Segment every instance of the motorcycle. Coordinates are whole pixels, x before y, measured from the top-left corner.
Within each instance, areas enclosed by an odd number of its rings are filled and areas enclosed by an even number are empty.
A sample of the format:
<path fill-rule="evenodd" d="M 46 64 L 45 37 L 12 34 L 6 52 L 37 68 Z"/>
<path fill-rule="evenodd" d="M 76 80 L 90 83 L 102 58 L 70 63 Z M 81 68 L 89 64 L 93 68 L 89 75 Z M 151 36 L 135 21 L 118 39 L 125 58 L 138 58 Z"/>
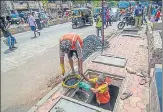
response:
<path fill-rule="evenodd" d="M 135 18 L 131 15 L 133 14 L 127 14 L 123 17 L 122 21 L 119 22 L 117 26 L 119 30 L 120 29 L 123 29 L 125 25 L 129 26 L 128 25 L 134 26 L 135 24 Z"/>

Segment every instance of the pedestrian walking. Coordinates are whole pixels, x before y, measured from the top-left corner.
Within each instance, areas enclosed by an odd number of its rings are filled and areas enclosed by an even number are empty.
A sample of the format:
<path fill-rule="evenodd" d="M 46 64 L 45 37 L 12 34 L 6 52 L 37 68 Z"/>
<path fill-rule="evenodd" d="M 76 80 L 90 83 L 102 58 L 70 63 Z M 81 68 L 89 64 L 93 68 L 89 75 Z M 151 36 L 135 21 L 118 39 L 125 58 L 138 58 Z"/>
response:
<path fill-rule="evenodd" d="M 102 12 L 97 18 L 96 26 L 97 34 L 98 38 L 99 36 L 99 31 L 102 37 Z"/>
<path fill-rule="evenodd" d="M 111 20 L 110 11 L 111 10 L 107 9 L 106 16 L 107 23 L 106 23 L 108 27 L 108 23 L 109 21 L 109 25 L 112 26 L 111 24 Z"/>
<path fill-rule="evenodd" d="M 11 36 L 13 35 L 9 32 L 8 27 L 9 29 L 9 23 L 7 22 L 1 17 L 0 20 L 0 28 L 3 34 L 3 35 L 6 39 L 4 42 L 9 48 L 10 51 L 12 51 L 18 47 L 15 47 L 16 40 L 14 36 Z"/>
<path fill-rule="evenodd" d="M 37 23 L 36 25 L 36 21 L 34 17 L 34 12 L 30 13 L 30 15 L 28 19 L 29 25 L 31 29 L 34 33 L 34 38 L 38 37 L 36 35 L 36 31 L 39 35 L 40 37 L 40 32 L 36 29 Z"/>
<path fill-rule="evenodd" d="M 143 11 L 141 6 L 142 5 L 138 3 L 136 8 L 135 11 L 135 26 L 139 28 L 140 30 L 142 23 L 142 19 Z"/>
<path fill-rule="evenodd" d="M 49 27 L 48 22 L 49 24 L 49 20 L 48 13 L 45 12 L 45 16 L 44 14 L 45 18 L 45 28 L 48 28 Z"/>
<path fill-rule="evenodd" d="M 146 24 L 147 23 L 146 19 L 147 13 L 147 8 L 148 7 L 144 6 L 143 11 L 143 20 Z"/>
<path fill-rule="evenodd" d="M 39 14 L 37 13 L 36 12 L 34 18 L 35 18 L 38 30 L 41 30 L 42 29 L 41 24 L 40 20 L 41 21 L 40 17 L 39 19 Z"/>

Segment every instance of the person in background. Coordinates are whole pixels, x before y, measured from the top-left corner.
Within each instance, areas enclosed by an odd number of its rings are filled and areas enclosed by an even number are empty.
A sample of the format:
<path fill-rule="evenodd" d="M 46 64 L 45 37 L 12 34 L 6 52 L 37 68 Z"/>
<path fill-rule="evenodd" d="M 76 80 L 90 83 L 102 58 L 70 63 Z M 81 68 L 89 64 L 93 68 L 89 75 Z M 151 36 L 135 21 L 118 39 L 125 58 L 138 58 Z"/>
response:
<path fill-rule="evenodd" d="M 41 26 L 41 22 L 39 21 L 41 21 L 39 17 L 39 14 L 37 13 L 36 12 L 34 18 L 35 18 L 38 29 L 41 30 L 42 29 Z"/>
<path fill-rule="evenodd" d="M 161 12 L 161 8 L 158 8 L 155 18 L 155 20 L 157 23 L 160 18 Z"/>
<path fill-rule="evenodd" d="M 99 31 L 102 37 L 102 14 L 101 12 L 97 18 L 96 27 L 97 31 L 97 35 L 99 38 Z"/>
<path fill-rule="evenodd" d="M 10 26 L 11 25 L 7 22 L 5 20 L 3 17 L 0 17 L 0 28 L 3 34 L 3 35 L 6 39 L 4 42 L 6 45 L 7 43 L 7 47 L 8 45 L 10 51 L 12 51 L 18 47 L 15 47 L 16 40 L 15 37 L 13 37 L 11 33 L 10 33 L 8 29 Z"/>
<path fill-rule="evenodd" d="M 147 8 L 148 7 L 144 6 L 143 11 L 143 20 L 146 24 L 147 23 L 146 19 L 147 13 Z"/>
<path fill-rule="evenodd" d="M 34 17 L 34 12 L 30 13 L 28 20 L 29 24 L 29 25 L 31 28 L 31 29 L 34 33 L 34 38 L 38 37 L 36 35 L 36 31 L 39 35 L 40 37 L 40 32 L 37 30 L 36 29 L 37 25 Z"/>
<path fill-rule="evenodd" d="M 45 12 L 45 27 L 48 28 L 49 27 L 48 22 L 49 24 L 49 19 L 48 14 L 49 13 Z"/>
<path fill-rule="evenodd" d="M 109 23 L 109 25 L 112 26 L 111 23 L 110 10 L 108 8 L 106 14 L 107 25 L 105 26 L 108 26 L 108 21 Z"/>
<path fill-rule="evenodd" d="M 135 11 L 135 26 L 139 28 L 140 30 L 142 23 L 142 19 L 143 11 L 141 6 L 142 5 L 138 3 L 136 8 Z"/>
<path fill-rule="evenodd" d="M 12 21 L 10 16 L 6 16 L 6 21 L 7 19 L 8 23 L 12 24 Z"/>
<path fill-rule="evenodd" d="M 68 19 L 69 15 L 69 12 L 67 10 L 66 12 L 66 16 Z"/>
<path fill-rule="evenodd" d="M 156 7 L 152 7 L 151 16 L 150 22 L 151 20 L 151 22 L 155 22 L 155 18 L 157 11 L 158 6 L 154 6 Z"/>

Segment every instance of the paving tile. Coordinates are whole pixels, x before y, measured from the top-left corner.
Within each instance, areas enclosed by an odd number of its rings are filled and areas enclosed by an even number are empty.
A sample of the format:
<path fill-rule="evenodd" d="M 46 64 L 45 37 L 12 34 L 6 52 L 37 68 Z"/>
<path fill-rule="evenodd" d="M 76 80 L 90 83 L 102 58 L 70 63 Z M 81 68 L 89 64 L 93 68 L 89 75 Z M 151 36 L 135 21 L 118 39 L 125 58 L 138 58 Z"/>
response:
<path fill-rule="evenodd" d="M 142 100 L 140 99 L 142 98 L 133 96 L 129 98 L 130 102 L 130 106 L 132 107 L 136 107 L 137 106 L 136 103 Z"/>
<path fill-rule="evenodd" d="M 145 109 L 146 107 L 144 103 L 142 102 L 137 102 L 137 106 L 141 109 Z"/>
<path fill-rule="evenodd" d="M 144 96 L 145 95 L 141 92 L 138 92 L 137 95 L 139 97 L 143 100 Z"/>
<path fill-rule="evenodd" d="M 125 107 L 123 108 L 129 112 L 142 112 L 140 108 L 138 107 L 134 107 L 136 108 L 131 107 L 129 104 L 125 104 L 124 106 Z"/>
<path fill-rule="evenodd" d="M 130 100 L 128 99 L 126 99 L 122 102 L 125 104 L 129 104 L 130 102 Z"/>
<path fill-rule="evenodd" d="M 136 86 L 132 86 L 128 89 L 132 91 L 133 95 L 133 96 L 137 96 L 137 94 L 142 92 L 142 89 L 141 89 Z"/>
<path fill-rule="evenodd" d="M 142 78 L 136 75 L 134 75 L 134 80 L 137 84 L 138 83 L 140 82 Z"/>

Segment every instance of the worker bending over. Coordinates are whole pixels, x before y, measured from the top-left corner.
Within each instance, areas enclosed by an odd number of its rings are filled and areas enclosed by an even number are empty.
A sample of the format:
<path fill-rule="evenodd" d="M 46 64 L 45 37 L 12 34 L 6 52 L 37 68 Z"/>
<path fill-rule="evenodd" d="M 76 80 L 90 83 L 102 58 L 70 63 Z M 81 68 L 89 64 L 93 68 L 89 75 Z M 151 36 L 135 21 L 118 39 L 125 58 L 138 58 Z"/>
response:
<path fill-rule="evenodd" d="M 72 70 L 72 73 L 75 74 L 74 66 L 72 58 L 73 54 L 75 53 L 78 59 L 78 71 L 80 75 L 83 75 L 83 71 L 82 64 L 83 64 L 82 57 L 82 50 L 83 42 L 79 35 L 72 33 L 67 33 L 69 34 L 65 34 L 60 40 L 60 51 L 59 49 L 60 53 L 60 64 L 62 71 L 62 75 L 66 74 L 65 73 L 64 62 L 64 58 L 65 54 L 67 54 L 69 61 L 70 66 Z"/>

